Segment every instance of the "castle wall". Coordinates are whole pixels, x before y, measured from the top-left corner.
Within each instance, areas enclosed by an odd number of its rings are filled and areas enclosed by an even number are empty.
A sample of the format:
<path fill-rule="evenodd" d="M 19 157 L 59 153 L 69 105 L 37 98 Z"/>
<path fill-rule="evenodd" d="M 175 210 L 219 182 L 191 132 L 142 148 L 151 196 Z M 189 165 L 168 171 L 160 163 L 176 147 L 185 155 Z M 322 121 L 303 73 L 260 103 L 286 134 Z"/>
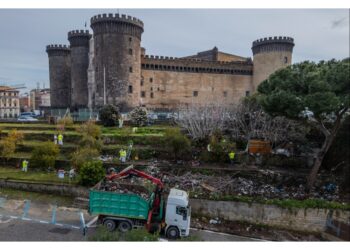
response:
<path fill-rule="evenodd" d="M 176 109 L 179 105 L 194 104 L 218 103 L 229 104 L 238 103 L 239 100 L 246 95 L 246 91 L 251 91 L 250 87 L 252 79 L 252 75 L 240 75 L 212 73 L 175 72 L 173 71 L 146 70 L 142 70 L 142 83 L 140 96 L 142 104 L 148 108 L 157 109 Z"/>
<path fill-rule="evenodd" d="M 194 104 L 204 104 L 210 102 L 221 102 L 224 104 L 229 104 L 238 103 L 239 100 L 251 92 L 252 74 L 252 66 L 251 62 L 224 62 L 200 60 L 196 59 L 152 56 L 142 57 L 142 73 L 140 85 L 140 102 L 148 108 L 159 109 L 176 109 L 179 105 Z"/>

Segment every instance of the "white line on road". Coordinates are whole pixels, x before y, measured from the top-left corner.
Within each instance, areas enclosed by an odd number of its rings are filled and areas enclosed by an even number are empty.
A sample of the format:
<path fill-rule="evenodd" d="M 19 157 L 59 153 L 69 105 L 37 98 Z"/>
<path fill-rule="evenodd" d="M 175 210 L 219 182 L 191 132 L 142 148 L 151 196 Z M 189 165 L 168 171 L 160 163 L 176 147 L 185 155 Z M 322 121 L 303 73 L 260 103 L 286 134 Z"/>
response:
<path fill-rule="evenodd" d="M 28 218 L 22 218 L 22 220 L 29 221 L 33 220 L 32 219 Z"/>
<path fill-rule="evenodd" d="M 49 222 L 40 220 L 39 222 L 41 223 L 48 224 L 49 224 Z"/>
<path fill-rule="evenodd" d="M 95 217 L 85 225 L 88 227 L 96 227 L 91 225 L 93 224 L 97 221 L 98 217 L 97 215 L 96 217 Z"/>
<path fill-rule="evenodd" d="M 262 241 L 266 241 L 258 238 L 255 238 L 243 236 L 238 235 L 230 234 L 219 232 L 212 231 L 204 229 L 190 228 L 192 230 L 197 231 L 201 231 L 210 233 L 215 234 L 229 236 L 234 236 L 247 239 Z"/>

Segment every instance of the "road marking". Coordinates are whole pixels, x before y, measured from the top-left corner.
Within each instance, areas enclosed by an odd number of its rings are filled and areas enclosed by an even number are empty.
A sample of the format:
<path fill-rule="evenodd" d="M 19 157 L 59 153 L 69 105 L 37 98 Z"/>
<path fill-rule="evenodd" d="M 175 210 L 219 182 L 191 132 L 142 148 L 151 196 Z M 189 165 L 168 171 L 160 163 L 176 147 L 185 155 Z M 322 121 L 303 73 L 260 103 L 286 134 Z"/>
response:
<path fill-rule="evenodd" d="M 23 217 L 20 219 L 27 221 L 31 221 L 33 219 L 27 218 L 23 218 Z"/>
<path fill-rule="evenodd" d="M 16 216 L 12 216 L 11 214 L 10 218 L 14 219 L 18 219 L 18 217 Z"/>
<path fill-rule="evenodd" d="M 95 227 L 97 226 L 92 226 L 92 224 L 93 224 L 97 221 L 98 217 L 97 215 L 96 217 L 95 217 L 85 225 L 88 227 Z"/>
<path fill-rule="evenodd" d="M 48 224 L 49 224 L 49 222 L 40 220 L 39 222 L 41 223 Z"/>
<path fill-rule="evenodd" d="M 201 231 L 210 233 L 215 234 L 229 236 L 233 236 L 243 238 L 254 240 L 263 241 L 267 241 L 265 240 L 261 240 L 263 239 L 249 237 L 237 235 L 225 233 L 212 231 L 204 229 L 190 228 L 192 230 L 197 231 Z"/>

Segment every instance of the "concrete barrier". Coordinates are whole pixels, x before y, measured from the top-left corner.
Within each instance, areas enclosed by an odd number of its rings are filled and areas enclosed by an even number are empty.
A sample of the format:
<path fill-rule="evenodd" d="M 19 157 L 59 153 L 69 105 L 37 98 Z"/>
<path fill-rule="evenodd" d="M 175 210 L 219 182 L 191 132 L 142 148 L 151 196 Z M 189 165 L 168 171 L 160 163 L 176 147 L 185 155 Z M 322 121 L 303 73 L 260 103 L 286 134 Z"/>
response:
<path fill-rule="evenodd" d="M 88 189 L 83 187 L 65 184 L 43 183 L 37 183 L 24 181 L 0 179 L 0 188 L 7 188 L 26 191 L 45 193 L 61 195 L 66 196 L 80 197 L 84 197 L 88 198 Z"/>
<path fill-rule="evenodd" d="M 215 201 L 199 199 L 192 199 L 190 200 L 192 212 L 211 217 L 212 218 L 219 217 L 219 218 L 231 221 L 246 221 L 257 224 L 263 224 L 271 226 L 277 226 L 283 228 L 301 231 L 317 232 L 321 232 L 325 231 L 330 220 L 339 221 L 349 225 L 350 223 L 350 211 L 326 209 L 300 208 L 290 208 L 292 209 L 283 208 L 273 205 L 269 205 L 254 203 L 248 203 L 229 201 Z"/>

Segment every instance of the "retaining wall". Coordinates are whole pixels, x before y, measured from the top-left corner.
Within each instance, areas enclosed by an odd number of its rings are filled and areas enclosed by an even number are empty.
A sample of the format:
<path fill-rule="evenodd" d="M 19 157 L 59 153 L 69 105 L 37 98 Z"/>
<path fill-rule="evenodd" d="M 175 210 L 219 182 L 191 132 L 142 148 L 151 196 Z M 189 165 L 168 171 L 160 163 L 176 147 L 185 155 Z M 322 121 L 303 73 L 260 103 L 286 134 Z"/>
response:
<path fill-rule="evenodd" d="M 190 201 L 193 214 L 196 213 L 214 218 L 216 217 L 227 220 L 236 221 L 234 220 L 246 221 L 257 224 L 263 224 L 301 231 L 317 232 L 321 232 L 325 231 L 327 224 L 331 223 L 331 221 L 338 221 L 346 224 L 350 224 L 350 211 L 326 209 L 296 208 L 289 209 L 271 205 L 267 205 L 255 203 L 250 204 L 248 203 L 228 201 L 216 201 L 197 199 L 191 199 Z"/>
<path fill-rule="evenodd" d="M 41 183 L 37 183 L 31 182 L 0 179 L 0 188 L 7 188 L 19 190 L 36 192 L 54 194 L 66 196 L 81 197 L 89 198 L 88 197 L 88 189 L 83 187 L 65 184 L 59 184 Z"/>

